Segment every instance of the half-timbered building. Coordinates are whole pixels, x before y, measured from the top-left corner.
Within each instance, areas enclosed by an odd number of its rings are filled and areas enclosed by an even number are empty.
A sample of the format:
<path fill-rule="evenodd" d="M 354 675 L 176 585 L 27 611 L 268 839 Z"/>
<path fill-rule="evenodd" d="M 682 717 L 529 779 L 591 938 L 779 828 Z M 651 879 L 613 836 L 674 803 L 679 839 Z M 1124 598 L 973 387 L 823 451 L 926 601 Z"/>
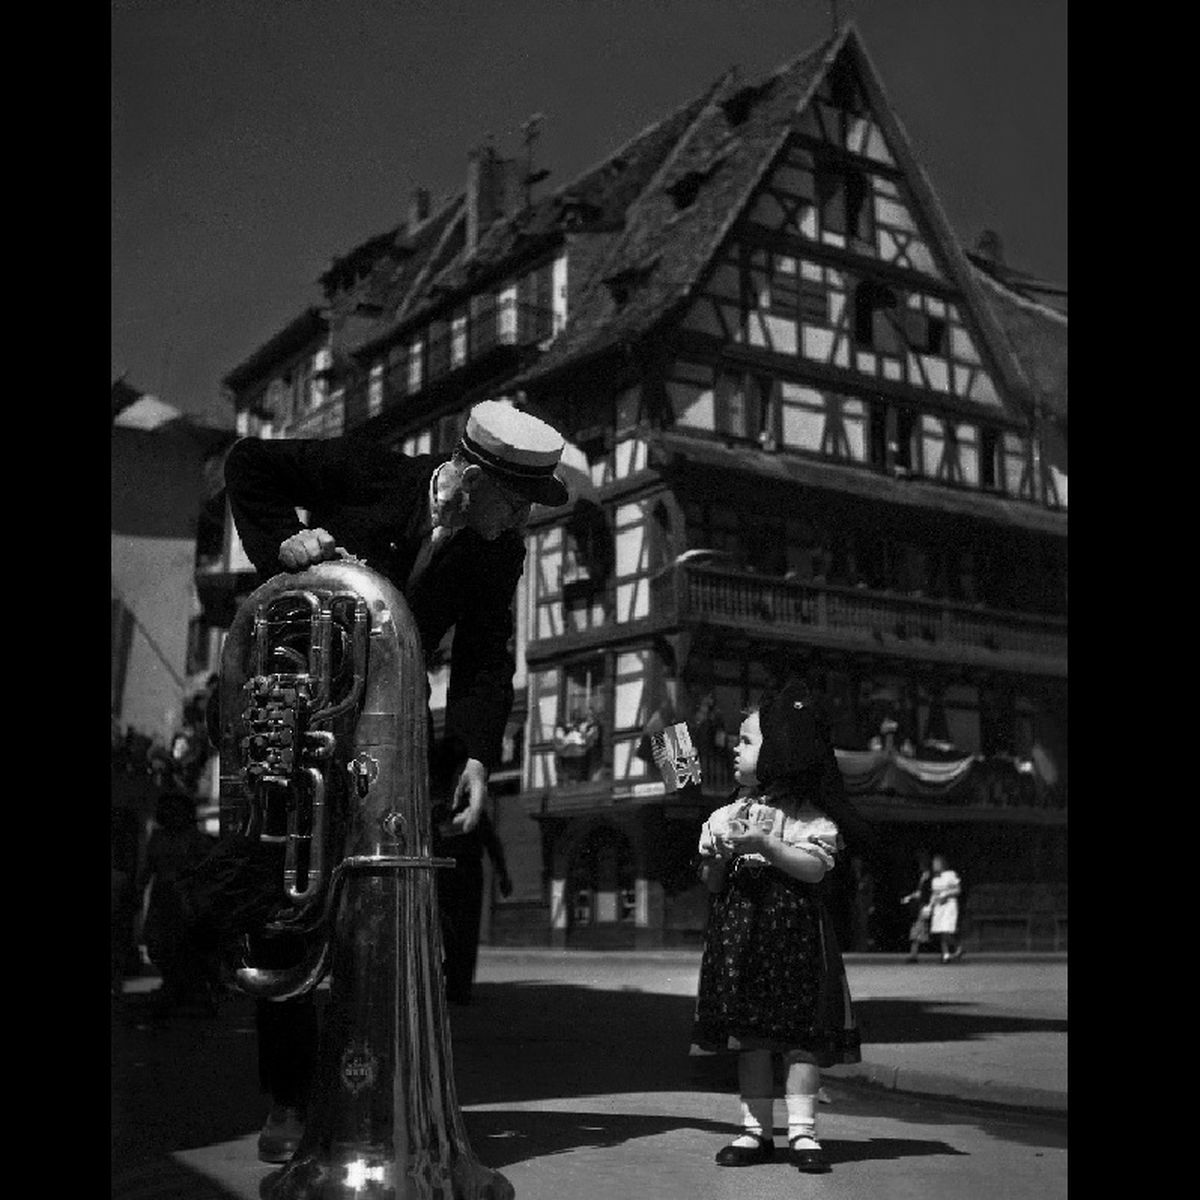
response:
<path fill-rule="evenodd" d="M 731 745 L 743 712 L 781 670 L 802 670 L 831 720 L 847 785 L 863 812 L 886 828 L 891 860 L 873 864 L 879 901 L 872 929 L 854 927 L 851 870 L 832 891 L 850 944 L 895 945 L 905 917 L 887 899 L 912 887 L 917 850 L 942 851 L 967 879 L 976 944 L 1063 946 L 1066 934 L 1066 298 L 1007 266 L 994 234 L 965 251 L 911 149 L 858 33 L 851 27 L 762 80 L 746 83 L 732 71 L 570 183 L 535 199 L 526 165 L 488 148 L 470 156 L 466 190 L 431 213 L 423 199 L 406 222 L 338 260 L 322 280 L 327 304 L 230 375 L 234 403 L 281 437 L 346 432 L 410 452 L 450 450 L 470 404 L 494 396 L 535 411 L 564 432 L 577 499 L 561 511 L 535 510 L 517 616 L 518 704 L 494 814 L 516 888 L 487 912 L 491 940 L 573 946 L 662 946 L 698 943 L 706 909 L 691 864 L 700 820 L 729 794 Z M 646 747 L 648 730 L 686 719 L 702 756 L 703 787 L 667 795 Z M 297 352 L 310 369 L 301 400 L 282 383 Z"/>

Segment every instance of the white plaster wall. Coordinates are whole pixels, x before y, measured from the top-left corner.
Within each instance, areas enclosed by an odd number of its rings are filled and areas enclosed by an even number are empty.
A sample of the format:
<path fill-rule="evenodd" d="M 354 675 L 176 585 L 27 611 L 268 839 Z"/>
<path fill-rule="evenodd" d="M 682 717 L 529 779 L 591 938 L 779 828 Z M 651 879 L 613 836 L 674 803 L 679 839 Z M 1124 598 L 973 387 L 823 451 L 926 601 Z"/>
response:
<path fill-rule="evenodd" d="M 150 634 L 177 677 L 185 682 L 188 624 L 196 606 L 193 577 L 195 548 L 194 539 L 151 538 L 113 534 L 111 541 L 111 571 L 113 584 L 137 619 L 132 635 L 119 721 L 167 742 L 181 720 L 184 695 L 178 683 L 150 644 L 143 629 Z"/>

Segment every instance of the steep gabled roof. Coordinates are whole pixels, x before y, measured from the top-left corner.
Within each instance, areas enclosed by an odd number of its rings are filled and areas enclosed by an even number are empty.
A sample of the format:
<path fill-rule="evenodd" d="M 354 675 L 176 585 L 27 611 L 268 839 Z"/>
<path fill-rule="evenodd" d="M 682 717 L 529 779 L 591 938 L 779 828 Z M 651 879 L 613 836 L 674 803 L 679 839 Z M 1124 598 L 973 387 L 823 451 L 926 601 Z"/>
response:
<path fill-rule="evenodd" d="M 398 235 L 389 249 L 377 260 L 374 272 L 354 291 L 353 302 L 362 310 L 377 309 L 379 317 L 358 334 L 352 343 L 344 344 L 341 349 L 352 354 L 382 339 L 397 325 L 399 314 L 405 312 L 420 295 L 430 275 L 444 258 L 446 244 L 456 229 L 461 226 L 463 199 L 460 194 L 446 202 L 410 234 Z"/>
<path fill-rule="evenodd" d="M 380 258 L 394 249 L 396 245 L 404 240 L 405 226 L 401 225 L 367 239 L 333 261 L 328 269 L 319 277 L 318 282 L 328 297 L 344 279 L 352 280 L 358 275 L 369 270 Z"/>
<path fill-rule="evenodd" d="M 1037 395 L 1044 400 L 1052 415 L 1065 424 L 1067 417 L 1068 345 L 1068 317 L 1051 307 L 1033 300 L 1005 286 L 987 271 L 975 267 L 974 272 L 985 300 L 1001 329 L 1007 343 Z"/>
<path fill-rule="evenodd" d="M 695 290 L 721 244 L 766 175 L 799 114 L 840 55 L 849 55 L 879 124 L 933 237 L 933 249 L 973 315 L 989 358 L 1006 392 L 1025 406 L 1031 398 L 1031 373 L 1039 375 L 1038 356 L 1019 351 L 1011 336 L 1017 320 L 1002 300 L 994 303 L 966 257 L 886 95 L 856 29 L 849 23 L 835 36 L 807 52 L 756 85 L 740 88 L 726 80 L 685 133 L 661 170 L 631 206 L 623 234 L 578 300 L 566 327 L 543 356 L 515 381 L 518 386 L 544 384 L 552 375 L 621 343 L 640 339 L 679 308 Z"/>
<path fill-rule="evenodd" d="M 551 374 L 573 360 L 594 355 L 615 344 L 645 333 L 690 294 L 790 131 L 792 114 L 806 101 L 839 46 L 841 37 L 813 48 L 759 84 L 741 88 L 732 76 L 722 78 L 653 179 L 630 206 L 624 232 L 580 299 L 564 331 L 518 383 L 526 384 Z"/>
<path fill-rule="evenodd" d="M 1000 325 L 986 301 L 977 277 L 922 166 L 914 154 L 902 124 L 888 98 L 880 76 L 854 26 L 847 26 L 846 45 L 854 57 L 860 80 L 877 119 L 919 210 L 933 230 L 935 255 L 943 259 L 953 281 L 963 294 L 970 312 L 975 318 L 993 366 L 998 373 L 1004 392 L 1026 405 L 1030 402 L 1030 385 L 1020 363 L 1015 357 Z"/>
<path fill-rule="evenodd" d="M 386 316 L 358 346 L 361 350 L 387 340 L 435 307 L 443 306 L 450 295 L 471 291 L 482 277 L 500 273 L 514 261 L 527 256 L 535 247 L 556 243 L 569 229 L 612 234 L 624 224 L 627 210 L 707 100 L 710 92 L 705 92 L 639 133 L 614 153 L 569 182 L 506 219 L 499 220 L 485 231 L 473 253 L 467 255 L 460 246 L 454 254 L 432 253 L 424 258 L 423 269 L 396 283 L 389 290 L 384 306 Z M 441 212 L 441 244 L 443 248 L 460 234 L 465 220 L 465 197 L 460 194 Z"/>

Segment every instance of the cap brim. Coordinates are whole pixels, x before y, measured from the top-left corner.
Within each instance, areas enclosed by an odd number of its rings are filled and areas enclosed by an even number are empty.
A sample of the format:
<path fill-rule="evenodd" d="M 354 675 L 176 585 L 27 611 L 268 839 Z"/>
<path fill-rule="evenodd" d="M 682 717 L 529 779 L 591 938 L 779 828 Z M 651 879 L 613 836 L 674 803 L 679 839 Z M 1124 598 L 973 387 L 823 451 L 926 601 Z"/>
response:
<path fill-rule="evenodd" d="M 560 507 L 566 504 L 571 498 L 570 488 L 557 476 L 550 476 L 535 480 L 527 479 L 518 479 L 513 476 L 504 476 L 504 485 L 535 503 L 549 507 Z"/>

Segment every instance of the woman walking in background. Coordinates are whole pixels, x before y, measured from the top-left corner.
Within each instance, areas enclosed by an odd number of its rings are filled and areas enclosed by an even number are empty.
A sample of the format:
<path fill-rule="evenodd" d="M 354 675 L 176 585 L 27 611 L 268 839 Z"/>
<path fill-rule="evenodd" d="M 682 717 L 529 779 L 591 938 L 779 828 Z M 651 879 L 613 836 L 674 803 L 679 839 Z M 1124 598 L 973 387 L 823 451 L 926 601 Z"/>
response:
<path fill-rule="evenodd" d="M 957 938 L 959 911 L 959 899 L 962 889 L 960 876 L 948 866 L 944 855 L 935 855 L 932 860 L 931 905 L 930 932 L 940 940 L 943 964 L 962 958 L 963 952 Z"/>
<path fill-rule="evenodd" d="M 912 920 L 909 933 L 910 949 L 906 961 L 912 963 L 918 962 L 921 945 L 930 939 L 931 933 L 930 927 L 932 882 L 932 874 L 928 855 L 924 851 L 917 856 L 919 875 L 916 888 L 901 899 L 901 903 L 907 905 L 912 916 Z"/>

